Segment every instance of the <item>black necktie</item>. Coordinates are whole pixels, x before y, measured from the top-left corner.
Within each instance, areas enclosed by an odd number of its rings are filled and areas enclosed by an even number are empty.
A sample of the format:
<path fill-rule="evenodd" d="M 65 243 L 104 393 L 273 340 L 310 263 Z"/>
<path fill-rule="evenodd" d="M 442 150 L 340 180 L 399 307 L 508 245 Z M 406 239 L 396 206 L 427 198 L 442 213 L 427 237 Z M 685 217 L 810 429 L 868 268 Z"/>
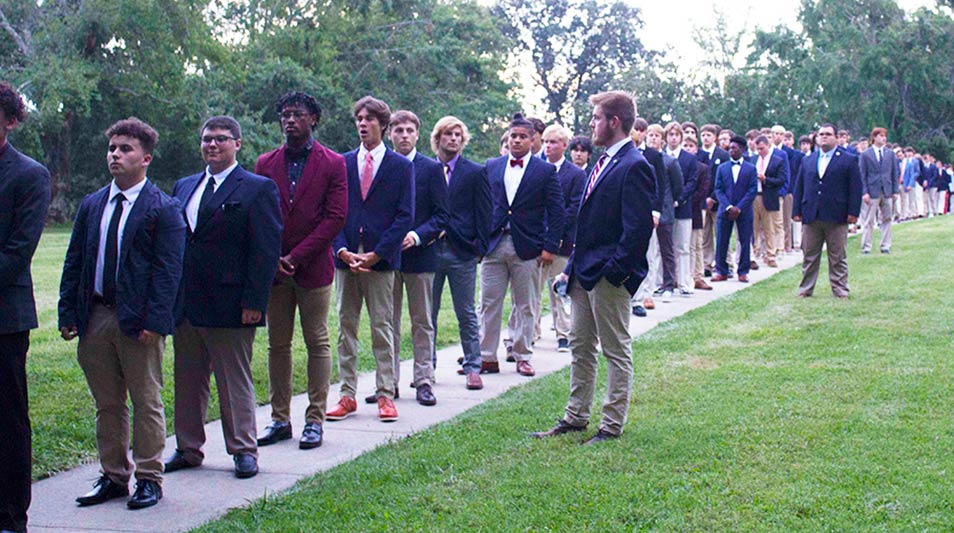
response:
<path fill-rule="evenodd" d="M 126 199 L 122 193 L 118 193 L 113 199 L 116 203 L 108 228 L 107 234 L 103 273 L 103 299 L 107 305 L 112 306 L 116 304 L 116 285 L 119 245 L 118 247 L 118 233 L 120 222 L 123 212 L 123 203 Z"/>
<path fill-rule="evenodd" d="M 203 212 L 211 201 L 215 188 L 215 181 L 214 177 L 210 175 L 208 179 L 207 184 L 202 195 L 200 199 L 199 208 L 199 213 Z"/>

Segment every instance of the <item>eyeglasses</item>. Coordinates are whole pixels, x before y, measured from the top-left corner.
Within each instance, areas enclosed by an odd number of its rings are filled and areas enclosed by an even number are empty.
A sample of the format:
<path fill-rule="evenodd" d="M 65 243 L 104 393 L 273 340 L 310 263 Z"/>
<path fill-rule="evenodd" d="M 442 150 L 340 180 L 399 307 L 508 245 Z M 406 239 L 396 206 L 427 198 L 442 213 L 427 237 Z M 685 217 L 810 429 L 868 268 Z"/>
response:
<path fill-rule="evenodd" d="M 281 119 L 293 119 L 291 118 L 297 119 L 302 118 L 310 114 L 310 113 L 304 111 L 292 110 L 284 111 L 279 114 Z"/>
<path fill-rule="evenodd" d="M 836 135 L 834 133 L 824 132 L 819 132 L 815 135 L 820 136 L 832 136 Z"/>
<path fill-rule="evenodd" d="M 218 144 L 222 144 L 229 140 L 236 140 L 236 138 L 230 136 L 222 135 L 214 136 L 209 135 L 201 137 L 201 142 L 204 144 L 211 144 L 214 142 Z"/>

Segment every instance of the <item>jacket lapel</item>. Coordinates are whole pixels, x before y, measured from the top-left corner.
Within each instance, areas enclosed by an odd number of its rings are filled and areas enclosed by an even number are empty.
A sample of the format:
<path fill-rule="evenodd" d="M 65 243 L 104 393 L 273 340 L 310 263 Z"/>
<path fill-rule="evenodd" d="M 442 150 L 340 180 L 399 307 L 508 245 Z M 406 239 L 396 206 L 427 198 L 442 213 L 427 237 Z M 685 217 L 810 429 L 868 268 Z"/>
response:
<path fill-rule="evenodd" d="M 588 196 L 586 190 L 589 184 L 589 179 L 593 176 L 589 176 L 584 186 L 583 197 L 583 201 L 581 204 L 586 202 L 589 199 L 604 180 L 620 161 L 621 156 L 625 154 L 627 150 L 632 148 L 632 143 L 625 144 L 614 156 L 607 161 L 606 167 L 602 169 L 598 178 L 594 185 L 592 190 Z"/>
<path fill-rule="evenodd" d="M 145 217 L 145 213 L 150 209 L 154 201 L 155 191 L 154 185 L 149 182 L 147 182 L 135 202 L 124 226 L 119 262 L 121 264 L 124 260 L 132 246 L 135 236 Z"/>
<path fill-rule="evenodd" d="M 320 174 L 320 169 L 323 157 L 323 152 L 319 151 L 319 143 L 315 140 L 306 160 L 305 166 L 298 182 L 295 193 L 297 198 L 301 198 L 307 189 L 310 187 Z M 282 190 L 287 191 L 288 187 L 288 180 L 286 172 L 286 165 L 282 164 L 280 174 L 285 180 Z M 299 203 L 290 204 L 291 209 L 294 209 Z M 287 193 L 284 193 L 283 199 L 287 197 Z M 284 154 L 282 161 L 284 163 Z"/>
<path fill-rule="evenodd" d="M 289 187 L 290 181 L 287 174 L 287 167 L 285 163 L 285 152 L 288 145 L 283 145 L 276 154 L 276 156 L 271 162 L 273 167 L 271 173 L 275 180 L 279 190 L 282 207 L 283 212 L 287 212 L 294 207 L 289 198 Z M 298 185 L 298 191 L 302 186 L 301 180 Z M 302 178 L 307 174 L 303 171 Z M 309 160 L 311 159 L 309 154 Z"/>
<path fill-rule="evenodd" d="M 241 166 L 236 166 L 223 183 L 214 193 L 207 207 L 204 211 L 200 208 L 197 218 L 195 233 L 201 231 L 205 225 L 215 212 L 219 208 L 238 186 L 240 181 L 244 178 Z"/>
<path fill-rule="evenodd" d="M 110 187 L 106 187 L 100 191 L 99 195 L 87 220 L 87 247 L 88 257 L 93 257 L 95 266 L 95 259 L 98 255 L 98 250 L 100 235 L 100 227 L 105 206 L 109 198 Z"/>
<path fill-rule="evenodd" d="M 382 176 L 388 172 L 388 167 L 393 163 L 393 159 L 397 154 L 389 149 L 386 149 L 380 166 L 372 181 L 371 185 L 366 196 L 365 201 L 371 198 L 377 188 Z M 359 177 L 359 192 L 360 190 L 360 175 Z"/>

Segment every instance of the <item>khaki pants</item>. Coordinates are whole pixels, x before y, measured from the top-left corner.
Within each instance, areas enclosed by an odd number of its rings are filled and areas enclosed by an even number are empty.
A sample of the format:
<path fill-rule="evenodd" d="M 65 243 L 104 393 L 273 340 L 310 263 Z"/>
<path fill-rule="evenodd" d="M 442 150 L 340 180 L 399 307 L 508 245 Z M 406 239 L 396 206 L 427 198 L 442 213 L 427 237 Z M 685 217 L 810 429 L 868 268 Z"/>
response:
<path fill-rule="evenodd" d="M 706 209 L 703 214 L 704 216 L 703 237 L 703 255 L 704 267 L 708 268 L 715 263 L 715 235 L 716 219 L 717 215 L 715 211 Z"/>
<path fill-rule="evenodd" d="M 872 237 L 875 220 L 879 220 L 881 233 L 881 239 L 880 246 L 881 250 L 889 250 L 892 242 L 891 231 L 893 212 L 892 208 L 893 204 L 891 196 L 879 198 L 871 198 L 868 204 L 862 222 L 862 236 L 861 243 L 862 251 L 870 251 L 872 248 Z"/>
<path fill-rule="evenodd" d="M 570 327 L 570 314 L 562 303 L 561 298 L 554 292 L 552 287 L 555 276 L 563 272 L 568 261 L 568 257 L 558 255 L 548 267 L 539 267 L 540 284 L 544 289 L 535 293 L 536 300 L 535 327 L 535 337 L 539 338 L 541 329 L 540 325 L 541 321 L 542 295 L 544 290 L 549 292 L 551 313 L 553 324 L 557 339 L 568 339 Z"/>
<path fill-rule="evenodd" d="M 300 322 L 307 351 L 307 388 L 309 403 L 305 413 L 305 423 L 323 423 L 326 410 L 331 376 L 331 347 L 327 321 L 332 291 L 332 285 L 308 289 L 300 286 L 290 276 L 271 288 L 267 312 L 270 402 L 272 409 L 272 420 L 280 422 L 290 421 L 290 405 L 292 394 L 292 357 L 291 348 L 296 310 L 300 313 Z"/>
<path fill-rule="evenodd" d="M 480 266 L 480 307 L 478 315 L 480 325 L 479 332 L 482 360 L 486 362 L 497 362 L 497 351 L 500 341 L 503 305 L 508 285 L 511 289 L 513 306 L 511 311 L 514 323 L 511 332 L 513 343 L 513 354 L 517 361 L 530 360 L 532 353 L 533 331 L 534 326 L 533 301 L 538 279 L 537 264 L 536 259 L 522 260 L 517 255 L 510 235 L 504 235 L 495 249 L 484 258 Z"/>
<path fill-rule="evenodd" d="M 210 392 L 210 374 L 214 373 L 218 392 L 222 428 L 228 455 L 247 454 L 257 457 L 255 409 L 256 402 L 250 366 L 256 328 L 218 328 L 193 326 L 185 320 L 177 329 L 174 336 L 175 416 L 175 427 L 177 446 L 189 463 L 200 464 L 205 456 L 201 450 L 206 440 L 204 425 Z"/>
<path fill-rule="evenodd" d="M 832 291 L 836 296 L 849 296 L 848 279 L 847 246 L 848 225 L 816 221 L 810 224 L 803 224 L 802 248 L 804 253 L 803 266 L 803 276 L 799 289 L 799 295 L 810 296 L 813 292 L 819 272 L 822 246 L 827 244 L 827 249 L 829 268 L 829 275 Z"/>
<path fill-rule="evenodd" d="M 572 301 L 572 324 L 570 340 L 570 348 L 572 353 L 570 395 L 565 411 L 564 421 L 573 426 L 584 426 L 588 423 L 595 392 L 598 367 L 598 355 L 601 347 L 608 366 L 608 381 L 600 428 L 614 435 L 620 434 L 626 421 L 631 392 L 633 367 L 631 343 L 632 339 L 628 330 L 630 311 L 630 296 L 625 288 L 614 286 L 602 278 L 591 291 L 586 291 L 574 280 L 569 291 Z"/>
<path fill-rule="evenodd" d="M 906 200 L 905 204 L 905 218 L 910 219 L 917 217 L 919 214 L 917 199 L 918 195 L 915 188 L 912 188 L 905 193 Z"/>
<path fill-rule="evenodd" d="M 136 339 L 125 335 L 120 329 L 115 311 L 97 303 L 92 310 L 86 333 L 80 339 L 78 346 L 78 362 L 84 373 L 96 406 L 96 438 L 102 473 L 118 484 L 126 487 L 133 472 L 128 456 L 130 427 L 127 405 L 127 391 L 133 407 L 133 432 L 132 451 L 136 480 L 148 480 L 161 483 L 163 468 L 162 457 L 165 441 L 165 420 L 161 391 L 163 383 L 162 370 L 162 356 L 165 342 L 163 337 L 145 344 Z"/>
<path fill-rule="evenodd" d="M 782 212 L 782 227 L 783 240 L 781 245 L 784 252 L 790 252 L 793 247 L 792 215 L 793 207 L 793 193 L 788 193 L 783 197 Z"/>
<path fill-rule="evenodd" d="M 753 211 L 754 215 L 753 224 L 753 228 L 756 246 L 755 247 L 755 256 L 766 261 L 775 260 L 775 225 L 772 212 L 765 209 L 763 201 L 763 194 L 758 194 L 753 201 Z"/>
<path fill-rule="evenodd" d="M 692 275 L 691 252 L 692 220 L 691 219 L 676 219 L 673 228 L 673 249 L 675 253 L 676 269 L 675 268 L 676 280 L 676 288 L 689 292 L 693 292 L 694 286 Z"/>
<path fill-rule="evenodd" d="M 644 299 L 652 297 L 655 291 L 661 282 L 661 257 L 657 233 L 656 229 L 653 229 L 646 256 L 648 264 L 648 269 L 646 277 L 643 280 L 632 299 L 632 305 L 642 305 Z"/>
<path fill-rule="evenodd" d="M 434 366 L 432 360 L 436 333 L 432 319 L 434 273 L 409 273 L 395 272 L 393 295 L 393 361 L 395 385 L 395 390 L 400 379 L 401 323 L 403 296 L 407 291 L 408 308 L 410 316 L 414 362 L 412 379 L 415 386 L 428 385 L 432 386 L 434 382 Z"/>
<path fill-rule="evenodd" d="M 692 281 L 700 281 L 704 280 L 704 262 L 703 257 L 704 253 L 703 248 L 704 229 L 692 229 L 691 246 Z"/>
<path fill-rule="evenodd" d="M 376 363 L 376 394 L 393 400 L 394 394 L 393 331 L 393 297 L 394 271 L 376 271 L 356 273 L 346 269 L 335 269 L 335 283 L 339 318 L 338 359 L 342 396 L 355 397 L 357 385 L 358 329 L 362 303 L 366 304 L 371 325 L 372 350 Z"/>

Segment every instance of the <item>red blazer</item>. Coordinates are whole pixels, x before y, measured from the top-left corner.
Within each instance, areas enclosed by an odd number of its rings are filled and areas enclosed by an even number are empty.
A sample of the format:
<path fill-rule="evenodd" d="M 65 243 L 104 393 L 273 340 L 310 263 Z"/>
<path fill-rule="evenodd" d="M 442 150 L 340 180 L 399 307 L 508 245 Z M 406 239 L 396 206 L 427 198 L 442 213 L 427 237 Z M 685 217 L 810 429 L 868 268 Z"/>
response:
<path fill-rule="evenodd" d="M 339 154 L 321 145 L 315 141 L 297 186 L 294 202 L 289 201 L 289 183 L 286 170 L 285 146 L 259 156 L 254 172 L 275 181 L 280 192 L 280 203 L 284 227 L 281 238 L 281 254 L 288 257 L 295 270 L 294 278 L 297 284 L 307 289 L 330 285 L 334 278 L 334 268 L 331 244 L 336 235 L 343 229 L 347 215 L 348 196 L 347 189 L 347 173 L 344 158 Z M 276 282 L 280 281 L 282 274 L 276 274 Z"/>

